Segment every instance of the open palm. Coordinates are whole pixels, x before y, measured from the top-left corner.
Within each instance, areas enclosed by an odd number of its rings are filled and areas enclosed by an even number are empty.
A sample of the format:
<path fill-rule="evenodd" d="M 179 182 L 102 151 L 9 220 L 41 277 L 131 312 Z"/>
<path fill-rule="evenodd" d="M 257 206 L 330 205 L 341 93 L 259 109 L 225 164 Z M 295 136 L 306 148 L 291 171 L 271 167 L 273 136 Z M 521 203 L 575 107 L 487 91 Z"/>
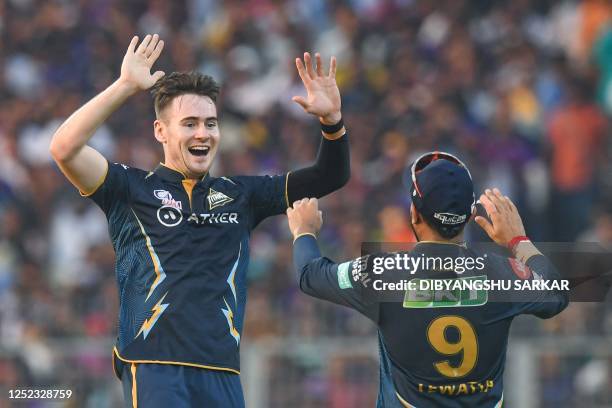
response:
<path fill-rule="evenodd" d="M 333 124 L 339 121 L 341 117 L 341 102 L 340 93 L 335 79 L 336 71 L 336 57 L 331 57 L 330 62 L 330 66 L 328 74 L 324 75 L 320 54 L 316 53 L 316 71 L 313 66 L 310 53 L 304 53 L 304 62 L 300 58 L 296 58 L 296 66 L 301 79 L 307 92 L 307 97 L 295 96 L 291 99 L 299 104 L 306 112 L 318 116 L 324 123 Z"/>
<path fill-rule="evenodd" d="M 136 49 L 139 39 L 137 36 L 133 37 L 128 48 L 123 60 L 121 68 L 121 79 L 135 88 L 139 90 L 145 90 L 151 87 L 164 75 L 164 71 L 157 71 L 151 75 L 151 68 L 160 55 L 164 47 L 164 43 L 157 34 L 153 35 L 147 35 Z"/>

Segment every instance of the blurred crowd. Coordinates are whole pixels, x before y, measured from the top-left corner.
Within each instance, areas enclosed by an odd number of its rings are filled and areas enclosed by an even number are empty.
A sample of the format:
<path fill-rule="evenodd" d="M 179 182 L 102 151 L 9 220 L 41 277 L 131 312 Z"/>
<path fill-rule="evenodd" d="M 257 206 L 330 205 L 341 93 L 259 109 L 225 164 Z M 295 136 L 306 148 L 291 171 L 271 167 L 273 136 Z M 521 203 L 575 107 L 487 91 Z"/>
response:
<path fill-rule="evenodd" d="M 326 254 L 337 260 L 357 257 L 364 241 L 413 241 L 408 221 L 407 167 L 418 154 L 434 149 L 455 152 L 470 168 L 478 192 L 495 185 L 516 202 L 532 240 L 612 244 L 612 168 L 610 164 L 609 120 L 612 113 L 612 2 L 605 0 L 564 1 L 544 0 L 483 1 L 465 0 L 246 0 L 242 1 L 188 0 L 0 0 L 0 386 L 70 384 L 78 391 L 73 406 L 102 406 L 115 404 L 106 391 L 115 384 L 110 367 L 110 349 L 100 357 L 81 344 L 100 344 L 116 334 L 117 302 L 113 254 L 103 213 L 68 184 L 52 161 L 47 149 L 53 132 L 68 115 L 118 77 L 122 57 L 133 34 L 159 33 L 167 45 L 156 67 L 166 72 L 195 69 L 213 76 L 223 84 L 219 109 L 222 138 L 213 175 L 278 174 L 313 162 L 320 138 L 318 123 L 289 99 L 304 92 L 293 62 L 304 51 L 319 51 L 325 60 L 336 55 L 345 122 L 350 134 L 352 177 L 346 188 L 322 200 L 325 224 L 321 234 Z M 284 216 L 264 222 L 253 235 L 244 341 L 294 336 L 307 340 L 328 336 L 375 336 L 373 325 L 350 311 L 309 299 L 299 293 L 291 266 L 291 246 Z M 571 360 L 551 352 L 541 362 L 539 401 L 542 407 L 584 406 L 611 403 L 612 362 L 587 353 Z M 152 136 L 154 114 L 151 96 L 144 92 L 128 101 L 96 133 L 91 143 L 110 160 L 152 170 L 161 159 L 162 150 Z M 318 395 L 311 406 L 350 407 L 371 405 L 377 384 L 367 386 L 353 368 L 368 365 L 362 362 L 336 361 L 314 374 L 297 376 L 292 386 L 272 388 L 274 406 L 297 406 L 296 394 Z M 517 325 L 516 338 L 578 336 L 612 338 L 612 307 L 599 303 L 574 303 L 560 316 L 547 322 L 523 318 Z M 283 385 L 284 371 L 299 370 L 288 361 L 274 364 L 273 384 Z M 61 359 L 53 347 L 58 344 L 73 351 Z M 470 240 L 485 239 L 477 228 L 469 227 Z"/>

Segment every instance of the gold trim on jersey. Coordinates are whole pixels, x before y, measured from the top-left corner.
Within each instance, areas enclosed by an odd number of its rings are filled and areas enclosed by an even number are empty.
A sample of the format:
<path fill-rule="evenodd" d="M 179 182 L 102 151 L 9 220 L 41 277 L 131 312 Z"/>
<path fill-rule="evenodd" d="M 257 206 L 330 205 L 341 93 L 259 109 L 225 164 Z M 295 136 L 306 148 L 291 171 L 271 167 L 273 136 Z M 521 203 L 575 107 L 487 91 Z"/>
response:
<path fill-rule="evenodd" d="M 115 362 L 115 358 L 114 351 L 113 349 L 112 358 L 112 368 L 115 375 L 119 378 L 121 377 L 121 373 L 118 372 L 117 369 Z"/>
<path fill-rule="evenodd" d="M 288 178 L 291 173 L 290 171 L 286 173 L 285 188 L 285 199 L 287 208 L 290 208 L 290 205 L 288 197 Z"/>
<path fill-rule="evenodd" d="M 83 192 L 79 189 L 79 194 L 83 197 L 89 197 L 95 193 L 104 183 L 108 175 L 109 171 L 109 164 L 106 160 L 106 170 L 104 174 L 98 182 L 94 189 L 90 192 L 87 193 Z"/>
<path fill-rule="evenodd" d="M 240 371 L 231 368 L 200 364 L 195 363 L 181 362 L 172 361 L 154 360 L 131 360 L 124 358 L 120 356 L 116 346 L 113 349 L 114 354 L 122 361 L 126 363 L 147 364 L 158 364 L 179 365 L 192 367 L 213 370 L 230 372 L 239 375 Z"/>
<path fill-rule="evenodd" d="M 327 133 L 323 131 L 321 132 L 324 138 L 328 140 L 333 141 L 337 140 L 344 136 L 347 132 L 345 127 L 343 126 L 341 129 L 334 133 Z"/>
<path fill-rule="evenodd" d="M 196 186 L 197 180 L 193 179 L 183 179 L 182 182 L 183 187 L 186 192 L 188 196 L 189 201 L 190 209 L 193 207 L 192 204 L 192 194 L 195 184 Z"/>
<path fill-rule="evenodd" d="M 396 395 L 400 401 L 403 406 L 407 408 L 415 408 L 415 407 L 403 399 L 397 391 L 396 394 Z"/>
<path fill-rule="evenodd" d="M 415 243 L 415 246 L 422 243 L 433 244 L 448 245 L 452 245 L 459 246 L 465 248 L 466 248 L 466 246 L 465 242 L 458 243 L 445 241 L 419 241 Z"/>
<path fill-rule="evenodd" d="M 305 233 L 301 233 L 296 236 L 293 241 L 294 244 L 300 237 L 308 235 L 314 237 L 312 238 L 317 239 L 316 235 L 314 233 L 306 232 Z"/>
<path fill-rule="evenodd" d="M 136 371 L 136 364 L 132 363 L 131 365 L 132 383 L 132 391 L 131 389 L 132 397 L 132 402 L 133 408 L 137 408 L 138 405 L 137 400 L 137 392 Z"/>

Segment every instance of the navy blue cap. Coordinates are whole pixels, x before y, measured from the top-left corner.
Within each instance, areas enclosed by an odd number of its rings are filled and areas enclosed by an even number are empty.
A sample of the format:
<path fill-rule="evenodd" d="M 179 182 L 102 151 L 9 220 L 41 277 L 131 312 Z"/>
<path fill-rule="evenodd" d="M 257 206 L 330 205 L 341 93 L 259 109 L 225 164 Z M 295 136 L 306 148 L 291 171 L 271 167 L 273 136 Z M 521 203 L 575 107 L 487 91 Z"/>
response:
<path fill-rule="evenodd" d="M 450 228 L 464 224 L 469 220 L 475 200 L 473 182 L 467 169 L 461 165 L 448 160 L 440 159 L 432 162 L 423 169 L 415 174 L 416 181 L 418 185 L 418 193 L 413 182 L 411 185 L 410 192 L 412 200 L 418 212 L 434 225 L 444 228 Z"/>

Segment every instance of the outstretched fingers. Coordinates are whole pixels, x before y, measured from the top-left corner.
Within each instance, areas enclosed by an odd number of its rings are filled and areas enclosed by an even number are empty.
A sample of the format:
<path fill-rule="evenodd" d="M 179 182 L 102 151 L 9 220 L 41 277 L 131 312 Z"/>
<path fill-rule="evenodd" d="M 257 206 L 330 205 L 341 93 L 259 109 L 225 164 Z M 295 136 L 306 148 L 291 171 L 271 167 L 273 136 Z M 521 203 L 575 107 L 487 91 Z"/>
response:
<path fill-rule="evenodd" d="M 334 56 L 332 56 L 330 60 L 329 77 L 331 78 L 335 78 L 336 74 L 336 68 L 337 64 L 336 57 Z"/>
<path fill-rule="evenodd" d="M 307 72 L 305 67 L 301 59 L 300 58 L 296 58 L 295 62 L 298 73 L 302 81 L 305 85 L 310 82 L 310 79 Z"/>
<path fill-rule="evenodd" d="M 314 79 L 316 76 L 313 66 L 312 58 L 311 57 L 310 53 L 306 52 L 304 54 L 304 61 L 308 75 L 309 75 L 310 79 Z"/>
<path fill-rule="evenodd" d="M 305 98 L 304 98 L 300 96 L 295 96 L 291 98 L 293 99 L 291 100 L 298 104 L 306 111 L 308 111 L 308 103 Z"/>
<path fill-rule="evenodd" d="M 516 206 L 510 198 L 506 196 L 506 198 L 509 204 L 510 208 L 510 210 L 514 213 L 518 214 L 518 210 Z"/>
<path fill-rule="evenodd" d="M 164 47 L 164 42 L 163 40 L 159 40 L 151 53 L 148 58 L 153 64 L 159 57 Z"/>
<path fill-rule="evenodd" d="M 139 36 L 135 36 L 132 38 L 127 50 L 130 53 L 134 53 L 139 40 Z"/>
<path fill-rule="evenodd" d="M 493 195 L 498 201 L 501 206 L 505 209 L 509 211 L 512 211 L 509 198 L 503 195 L 498 188 L 494 188 L 493 191 Z"/>
<path fill-rule="evenodd" d="M 149 58 L 151 56 L 159 41 L 159 36 L 158 34 L 154 34 L 147 46 L 147 47 L 144 52 L 145 57 Z"/>
<path fill-rule="evenodd" d="M 153 37 L 149 34 L 145 36 L 145 37 L 141 43 L 136 50 L 136 52 L 143 54 L 144 54 L 152 38 Z"/>
<path fill-rule="evenodd" d="M 485 193 L 480 196 L 480 201 L 484 208 L 488 216 L 491 218 L 493 215 L 498 213 L 498 209 L 489 196 Z"/>
<path fill-rule="evenodd" d="M 316 70 L 317 76 L 322 77 L 323 75 L 323 66 L 321 58 L 321 55 L 318 53 L 315 54 L 316 66 Z"/>
<path fill-rule="evenodd" d="M 476 216 L 474 220 L 487 234 L 490 238 L 494 236 L 494 228 L 492 224 L 485 218 L 481 216 Z"/>

